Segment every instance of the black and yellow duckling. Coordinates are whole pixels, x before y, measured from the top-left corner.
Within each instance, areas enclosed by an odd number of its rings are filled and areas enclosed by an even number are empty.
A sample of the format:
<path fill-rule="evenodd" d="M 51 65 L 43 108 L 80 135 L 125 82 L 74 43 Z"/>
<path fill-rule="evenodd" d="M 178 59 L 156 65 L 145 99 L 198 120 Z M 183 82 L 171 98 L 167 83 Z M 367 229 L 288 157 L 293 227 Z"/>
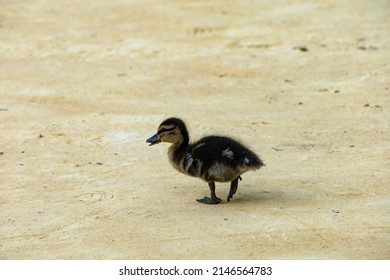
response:
<path fill-rule="evenodd" d="M 185 124 L 181 119 L 175 118 L 169 118 L 161 123 L 156 134 L 145 141 L 151 145 L 157 144 L 163 142 L 167 142 L 172 144 L 169 148 L 168 153 L 169 161 L 178 171 L 191 176 L 198 177 L 208 182 L 211 193 L 211 197 L 205 197 L 196 201 L 207 204 L 218 204 L 222 200 L 216 196 L 215 189 L 215 182 L 231 182 L 230 192 L 227 198 L 228 202 L 237 191 L 238 183 L 241 175 L 249 170 L 256 170 L 260 168 L 264 165 L 261 159 L 253 152 L 238 142 L 230 138 L 221 136 L 207 136 L 194 143 L 189 144 L 189 136 Z"/>

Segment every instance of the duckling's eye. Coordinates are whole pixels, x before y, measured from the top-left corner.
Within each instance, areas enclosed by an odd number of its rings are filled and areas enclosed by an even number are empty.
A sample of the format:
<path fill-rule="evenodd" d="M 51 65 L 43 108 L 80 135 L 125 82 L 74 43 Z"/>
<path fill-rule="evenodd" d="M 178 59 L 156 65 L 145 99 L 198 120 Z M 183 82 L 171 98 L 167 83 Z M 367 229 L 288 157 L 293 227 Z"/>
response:
<path fill-rule="evenodd" d="M 159 134 L 164 133 L 162 132 L 167 132 L 169 134 L 175 134 L 175 133 L 174 129 L 176 128 L 167 128 L 169 129 L 165 128 L 163 128 L 159 130 L 158 133 Z"/>

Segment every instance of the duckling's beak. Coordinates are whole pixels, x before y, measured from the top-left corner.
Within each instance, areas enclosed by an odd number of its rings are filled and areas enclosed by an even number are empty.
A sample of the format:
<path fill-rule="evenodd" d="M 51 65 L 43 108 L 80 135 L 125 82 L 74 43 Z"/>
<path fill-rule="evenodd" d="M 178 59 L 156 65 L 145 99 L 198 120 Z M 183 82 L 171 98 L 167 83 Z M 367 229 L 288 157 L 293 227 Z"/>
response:
<path fill-rule="evenodd" d="M 156 134 L 146 140 L 147 143 L 151 143 L 148 145 L 151 146 L 157 144 L 161 142 L 161 140 L 158 136 L 158 134 Z"/>

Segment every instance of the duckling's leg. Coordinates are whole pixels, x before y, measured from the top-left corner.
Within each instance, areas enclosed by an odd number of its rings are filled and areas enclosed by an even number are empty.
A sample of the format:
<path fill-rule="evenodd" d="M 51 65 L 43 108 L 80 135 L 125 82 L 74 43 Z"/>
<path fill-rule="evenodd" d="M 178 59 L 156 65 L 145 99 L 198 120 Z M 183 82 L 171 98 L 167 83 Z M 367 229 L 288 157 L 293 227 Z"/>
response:
<path fill-rule="evenodd" d="M 238 186 L 238 179 L 242 180 L 242 179 L 240 176 L 238 177 L 234 180 L 231 182 L 231 186 L 230 191 L 228 196 L 227 201 L 230 202 L 230 199 L 234 197 L 232 196 L 236 193 Z"/>
<path fill-rule="evenodd" d="M 216 198 L 215 189 L 215 183 L 213 182 L 209 182 L 209 187 L 211 192 L 211 196 L 210 198 L 205 196 L 203 199 L 197 199 L 197 201 L 206 204 L 217 204 L 221 202 L 221 199 L 217 197 Z"/>

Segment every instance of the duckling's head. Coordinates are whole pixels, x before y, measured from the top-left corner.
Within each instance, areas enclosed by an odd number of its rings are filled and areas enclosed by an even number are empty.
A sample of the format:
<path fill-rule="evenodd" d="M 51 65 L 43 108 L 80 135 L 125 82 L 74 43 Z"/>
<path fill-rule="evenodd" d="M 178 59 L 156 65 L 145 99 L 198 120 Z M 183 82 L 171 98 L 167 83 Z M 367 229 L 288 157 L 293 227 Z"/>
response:
<path fill-rule="evenodd" d="M 149 146 L 164 142 L 171 143 L 175 146 L 178 147 L 182 145 L 188 145 L 189 139 L 188 133 L 186 127 L 184 123 L 181 119 L 177 118 L 168 118 L 159 125 L 157 134 L 154 135 L 145 141 L 151 145 Z"/>

